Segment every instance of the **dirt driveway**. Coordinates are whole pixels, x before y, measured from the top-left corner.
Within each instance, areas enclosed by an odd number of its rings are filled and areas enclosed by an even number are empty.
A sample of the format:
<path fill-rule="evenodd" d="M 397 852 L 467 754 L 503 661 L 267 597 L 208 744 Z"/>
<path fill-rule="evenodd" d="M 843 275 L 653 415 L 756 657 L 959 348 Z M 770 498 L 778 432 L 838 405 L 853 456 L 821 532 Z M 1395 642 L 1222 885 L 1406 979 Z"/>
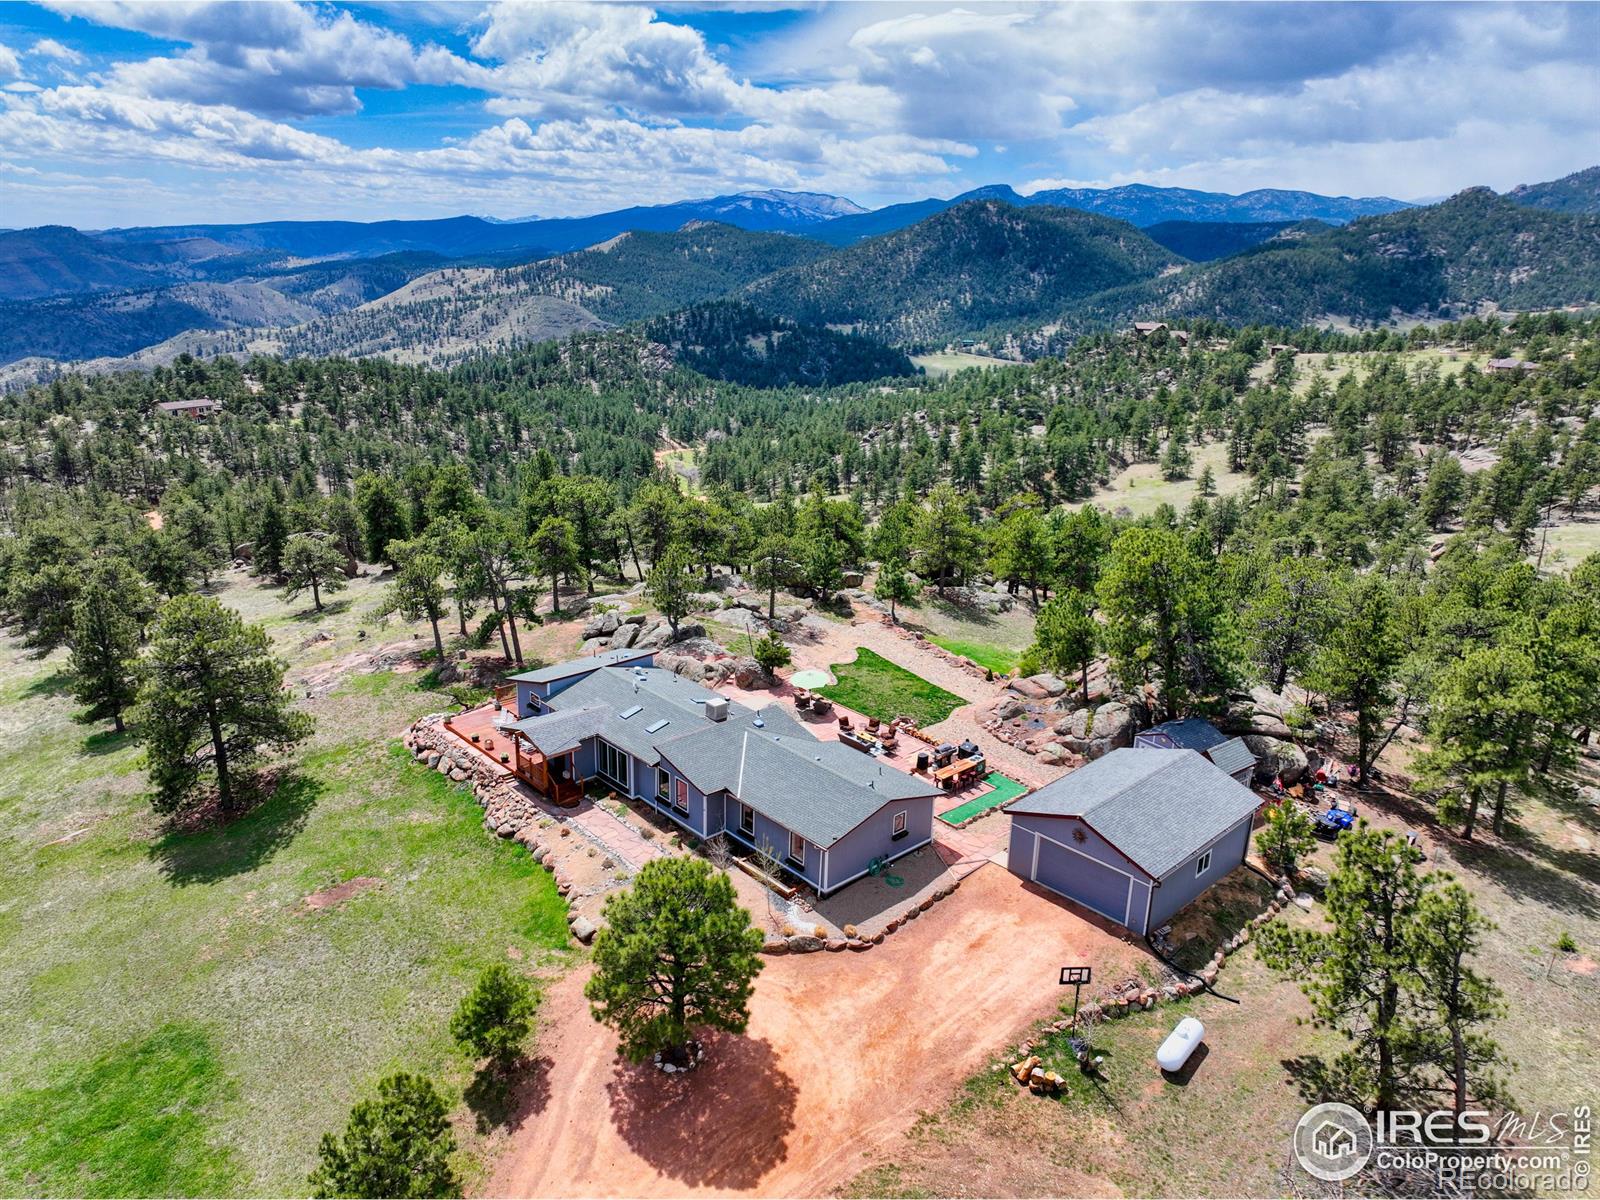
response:
<path fill-rule="evenodd" d="M 1014 1043 L 1021 1029 L 1059 1004 L 1058 970 L 1063 963 L 1090 963 L 1107 982 L 1127 975 L 1146 954 L 1097 923 L 990 864 L 972 875 L 957 894 L 873 951 L 770 958 L 757 983 L 748 1036 L 716 1039 L 700 1072 L 677 1081 L 616 1060 L 614 1035 L 591 1019 L 581 995 L 584 972 L 565 979 L 546 996 L 540 1045 L 541 1076 L 530 1088 L 529 1115 L 505 1137 L 486 1192 L 498 1196 L 821 1195 L 856 1174 L 871 1154 L 911 1126 L 920 1111 L 937 1108 L 965 1077 Z"/>

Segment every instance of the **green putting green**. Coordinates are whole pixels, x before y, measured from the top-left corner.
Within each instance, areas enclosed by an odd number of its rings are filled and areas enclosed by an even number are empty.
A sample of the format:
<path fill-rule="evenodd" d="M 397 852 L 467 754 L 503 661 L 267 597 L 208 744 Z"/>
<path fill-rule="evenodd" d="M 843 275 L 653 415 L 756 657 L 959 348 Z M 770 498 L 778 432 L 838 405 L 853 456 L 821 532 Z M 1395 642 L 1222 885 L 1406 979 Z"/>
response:
<path fill-rule="evenodd" d="M 939 816 L 940 820 L 953 826 L 984 811 L 999 807 L 1028 791 L 1025 786 L 997 772 L 991 772 L 984 780 L 995 789 L 979 796 Z"/>

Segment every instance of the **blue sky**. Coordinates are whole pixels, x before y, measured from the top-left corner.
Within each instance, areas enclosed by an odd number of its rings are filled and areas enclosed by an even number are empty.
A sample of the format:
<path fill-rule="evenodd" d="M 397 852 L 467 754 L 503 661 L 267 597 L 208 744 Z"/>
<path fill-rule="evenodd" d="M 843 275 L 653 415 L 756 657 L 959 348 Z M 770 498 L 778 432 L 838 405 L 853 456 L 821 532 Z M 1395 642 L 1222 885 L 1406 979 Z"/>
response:
<path fill-rule="evenodd" d="M 0 3 L 0 227 L 62 222 L 83 227 L 295 218 L 566 215 L 765 187 L 834 192 L 873 206 L 1004 181 L 1020 189 L 1139 182 L 1232 191 L 1268 186 L 1414 199 L 1553 178 L 1600 160 L 1600 4 L 1117 3 L 585 4 L 190 2 L 183 0 L 54 0 L 46 4 Z"/>

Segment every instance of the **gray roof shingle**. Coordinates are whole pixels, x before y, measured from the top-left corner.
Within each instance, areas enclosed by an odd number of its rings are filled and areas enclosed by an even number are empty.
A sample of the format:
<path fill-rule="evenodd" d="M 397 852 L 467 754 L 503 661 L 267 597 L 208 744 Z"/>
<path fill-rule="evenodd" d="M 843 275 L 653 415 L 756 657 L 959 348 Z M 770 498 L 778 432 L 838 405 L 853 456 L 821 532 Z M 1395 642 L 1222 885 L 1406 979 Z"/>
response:
<path fill-rule="evenodd" d="M 560 710 L 527 718 L 515 723 L 512 727 L 519 731 L 547 758 L 570 751 L 602 729 L 611 711 L 601 706 L 584 706 L 579 708 Z"/>
<path fill-rule="evenodd" d="M 1152 878 L 1162 878 L 1251 813 L 1260 804 L 1255 794 L 1195 751 L 1121 747 L 1009 806 L 1012 814 L 1079 817 Z"/>
<path fill-rule="evenodd" d="M 1169 741 L 1174 748 L 1187 749 L 1204 752 L 1227 741 L 1227 737 L 1207 721 L 1195 717 L 1164 722 L 1149 729 L 1141 736 L 1148 737 L 1155 735 Z"/>
<path fill-rule="evenodd" d="M 720 723 L 708 721 L 704 713 L 704 700 L 715 698 L 717 694 L 671 671 L 658 668 L 602 667 L 562 691 L 548 702 L 555 711 L 597 706 L 608 710 L 608 718 L 598 732 L 607 742 L 653 766 L 659 761 L 658 746 L 686 732 L 718 727 Z M 729 703 L 729 720 L 751 714 L 745 706 Z M 624 719 L 619 714 L 637 708 L 633 716 Z"/>
<path fill-rule="evenodd" d="M 510 680 L 535 683 L 548 683 L 608 667 L 613 667 L 639 660 L 655 652 L 648 649 L 623 649 L 603 652 L 589 657 L 561 662 L 519 673 L 508 677 Z"/>
<path fill-rule="evenodd" d="M 1209 750 L 1208 755 L 1213 764 L 1230 776 L 1248 768 L 1253 769 L 1256 763 L 1256 758 L 1242 738 L 1236 737 L 1223 742 Z"/>
<path fill-rule="evenodd" d="M 797 738 L 748 729 L 743 735 L 738 777 L 730 791 L 745 803 L 814 844 L 828 848 L 891 801 L 933 795 L 933 788 L 837 743 L 831 744 L 863 761 L 863 768 L 851 779 L 827 751 L 828 744 L 803 734 Z"/>

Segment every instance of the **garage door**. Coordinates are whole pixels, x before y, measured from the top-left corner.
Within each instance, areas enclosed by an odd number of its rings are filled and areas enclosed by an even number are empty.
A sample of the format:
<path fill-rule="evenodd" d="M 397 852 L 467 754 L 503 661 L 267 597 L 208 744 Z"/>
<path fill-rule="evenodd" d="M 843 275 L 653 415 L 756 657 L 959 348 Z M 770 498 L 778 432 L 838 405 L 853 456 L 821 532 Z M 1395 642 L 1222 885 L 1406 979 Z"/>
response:
<path fill-rule="evenodd" d="M 1041 837 L 1038 841 L 1033 874 L 1033 881 L 1120 923 L 1127 923 L 1130 876 Z"/>

